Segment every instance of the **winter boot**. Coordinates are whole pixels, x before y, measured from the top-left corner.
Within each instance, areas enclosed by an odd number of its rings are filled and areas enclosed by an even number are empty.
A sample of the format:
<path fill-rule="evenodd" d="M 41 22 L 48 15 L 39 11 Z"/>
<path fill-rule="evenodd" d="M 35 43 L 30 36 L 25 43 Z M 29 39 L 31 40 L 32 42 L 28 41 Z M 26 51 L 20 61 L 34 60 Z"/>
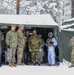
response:
<path fill-rule="evenodd" d="M 11 62 L 10 61 L 8 65 L 11 67 L 13 66 Z"/>
<path fill-rule="evenodd" d="M 74 67 L 74 64 L 73 64 L 68 67 L 70 68 Z"/>
<path fill-rule="evenodd" d="M 13 61 L 12 64 L 15 68 L 16 66 L 16 65 Z"/>

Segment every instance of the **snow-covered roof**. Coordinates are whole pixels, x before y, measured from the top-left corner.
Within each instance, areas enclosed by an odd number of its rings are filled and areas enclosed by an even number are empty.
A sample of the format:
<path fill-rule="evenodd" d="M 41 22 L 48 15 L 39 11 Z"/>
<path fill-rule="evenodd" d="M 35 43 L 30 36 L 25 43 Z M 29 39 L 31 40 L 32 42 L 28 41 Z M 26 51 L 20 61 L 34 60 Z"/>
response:
<path fill-rule="evenodd" d="M 69 25 L 73 23 L 74 23 L 74 18 L 70 18 L 72 19 L 69 19 L 65 21 L 64 21 L 62 25 L 66 25 L 69 24 Z"/>
<path fill-rule="evenodd" d="M 63 22 L 65 22 L 74 21 L 74 18 L 70 18 L 72 19 L 69 19 Z"/>
<path fill-rule="evenodd" d="M 20 24 L 33 25 L 47 25 L 54 26 L 58 26 L 58 25 L 52 18 L 50 14 L 46 15 L 0 15 L 0 24 L 3 24 L 1 23 L 6 24 Z"/>
<path fill-rule="evenodd" d="M 74 26 L 74 18 L 70 18 L 72 19 L 69 19 L 65 21 L 64 22 L 62 26 L 60 26 L 60 29 L 66 31 L 74 31 L 74 29 L 70 27 Z"/>
<path fill-rule="evenodd" d="M 61 29 L 73 27 L 71 26 L 74 26 L 74 23 L 70 24 L 69 24 L 62 26 L 60 26 Z"/>
<path fill-rule="evenodd" d="M 74 33 L 74 29 L 70 28 L 68 29 L 62 29 L 60 30 L 67 31 L 73 31 Z"/>
<path fill-rule="evenodd" d="M 74 29 L 70 27 L 74 26 L 74 23 L 71 24 L 63 25 L 59 26 L 60 29 L 66 31 L 74 31 Z"/>

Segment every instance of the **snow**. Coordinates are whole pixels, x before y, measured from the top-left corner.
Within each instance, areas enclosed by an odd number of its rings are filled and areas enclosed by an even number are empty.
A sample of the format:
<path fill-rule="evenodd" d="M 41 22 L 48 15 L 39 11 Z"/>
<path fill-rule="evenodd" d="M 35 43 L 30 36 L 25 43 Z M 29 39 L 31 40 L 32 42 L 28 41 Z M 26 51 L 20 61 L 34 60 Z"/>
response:
<path fill-rule="evenodd" d="M 74 33 L 74 29 L 70 28 L 68 29 L 62 29 L 60 30 L 67 31 L 73 31 Z"/>
<path fill-rule="evenodd" d="M 68 28 L 72 26 L 74 26 L 74 23 L 65 25 L 61 26 L 63 25 L 59 26 L 61 29 Z"/>
<path fill-rule="evenodd" d="M 70 19 L 69 19 L 65 21 L 64 20 L 63 27 L 62 25 L 58 27 L 62 30 L 69 31 L 74 31 L 74 28 L 70 28 L 73 26 L 74 26 L 74 23 L 68 24 L 67 22 L 69 22 L 74 21 L 74 18 Z M 67 23 L 66 26 L 64 23 Z"/>
<path fill-rule="evenodd" d="M 74 31 L 74 28 L 71 28 L 69 27 L 74 26 L 74 23 L 71 24 L 67 25 L 69 24 L 65 25 L 61 26 L 63 25 L 59 26 L 59 30 L 62 31 L 60 30 L 69 31 Z"/>
<path fill-rule="evenodd" d="M 54 3 L 50 3 L 50 8 L 52 6 L 56 6 L 58 4 Z"/>
<path fill-rule="evenodd" d="M 8 74 L 12 75 L 16 75 L 14 74 L 19 75 L 51 75 L 49 74 L 54 75 L 71 75 L 69 74 L 74 75 L 73 73 L 74 71 L 74 67 L 70 68 L 68 67 L 72 64 L 71 63 L 67 61 L 64 59 L 63 58 L 63 62 L 60 62 L 60 65 L 56 66 L 58 65 L 54 66 L 48 66 L 46 62 L 46 64 L 41 64 L 41 66 L 35 65 L 36 66 L 32 65 L 24 65 L 20 66 L 22 65 L 18 66 L 17 64 L 17 67 L 10 67 L 7 65 L 2 65 L 2 67 L 0 69 L 0 75 L 10 75 Z"/>
<path fill-rule="evenodd" d="M 71 8 L 72 3 L 71 5 L 71 0 L 64 0 L 66 1 L 62 0 L 20 0 L 20 14 L 25 14 L 29 15 L 38 14 L 51 14 L 54 20 L 60 25 L 62 25 L 63 21 L 67 20 L 71 18 L 71 10 L 72 6 Z M 16 14 L 16 2 L 17 1 L 13 0 L 13 3 L 12 0 L 0 0 L 1 1 L 1 5 L 3 5 L 3 10 L 4 8 L 6 12 L 1 11 L 3 12 L 0 12 L 2 14 Z"/>
<path fill-rule="evenodd" d="M 16 75 L 14 74 L 19 75 L 71 75 L 69 74 L 74 75 L 73 72 L 74 74 L 74 68 L 68 68 L 68 66 L 64 66 L 66 65 L 62 66 L 50 66 L 52 67 L 48 66 L 41 66 L 35 65 L 37 66 L 30 65 L 26 66 L 28 65 L 14 67 L 10 67 L 6 65 L 3 65 L 0 69 L 0 75 Z"/>
<path fill-rule="evenodd" d="M 63 60 L 60 64 L 59 66 L 67 66 L 67 67 L 71 65 L 71 62 L 67 61 L 64 59 Z"/>
<path fill-rule="evenodd" d="M 61 24 L 66 20 L 70 19 L 71 17 L 71 7 L 72 9 L 71 4 L 71 0 L 64 0 L 66 1 L 62 0 L 57 0 L 57 9 L 58 11 L 56 17 L 57 22 L 59 25 L 63 25 Z"/>
<path fill-rule="evenodd" d="M 63 22 L 67 22 L 72 21 L 74 20 L 74 18 L 70 18 L 72 19 L 69 19 Z"/>
<path fill-rule="evenodd" d="M 58 25 L 52 18 L 50 14 L 46 15 L 0 15 L 0 23 L 1 23 L 5 24 L 3 23 L 11 24 L 21 24 L 34 25 L 48 25 L 52 26 L 50 25 L 54 26 L 58 26 Z"/>

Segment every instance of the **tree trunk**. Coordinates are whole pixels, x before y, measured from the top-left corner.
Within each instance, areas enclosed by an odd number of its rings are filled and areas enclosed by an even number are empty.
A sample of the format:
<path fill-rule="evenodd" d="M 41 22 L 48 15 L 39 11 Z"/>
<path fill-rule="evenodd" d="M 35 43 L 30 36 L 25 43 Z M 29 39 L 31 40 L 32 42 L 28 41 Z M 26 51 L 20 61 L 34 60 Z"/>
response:
<path fill-rule="evenodd" d="M 19 14 L 20 6 L 20 0 L 16 0 L 16 14 Z"/>

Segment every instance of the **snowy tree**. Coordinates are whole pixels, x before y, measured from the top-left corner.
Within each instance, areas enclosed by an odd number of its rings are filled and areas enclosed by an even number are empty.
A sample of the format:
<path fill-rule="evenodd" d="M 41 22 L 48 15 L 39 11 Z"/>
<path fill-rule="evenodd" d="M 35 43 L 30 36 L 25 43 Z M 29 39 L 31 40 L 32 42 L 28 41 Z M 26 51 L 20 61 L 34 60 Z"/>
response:
<path fill-rule="evenodd" d="M 66 20 L 71 18 L 71 0 L 65 0 L 67 1 L 61 0 L 57 0 L 57 7 L 58 13 L 57 11 L 56 19 L 59 25 L 60 25 Z"/>
<path fill-rule="evenodd" d="M 20 0 L 20 5 L 19 9 L 20 7 L 20 12 L 18 13 L 23 14 L 29 15 L 38 14 L 51 14 L 54 20 L 60 25 L 63 23 L 61 22 L 65 22 L 64 21 L 71 18 L 71 0 L 65 0 L 67 1 L 63 0 Z M 0 14 L 16 14 L 16 0 L 0 0 Z"/>

